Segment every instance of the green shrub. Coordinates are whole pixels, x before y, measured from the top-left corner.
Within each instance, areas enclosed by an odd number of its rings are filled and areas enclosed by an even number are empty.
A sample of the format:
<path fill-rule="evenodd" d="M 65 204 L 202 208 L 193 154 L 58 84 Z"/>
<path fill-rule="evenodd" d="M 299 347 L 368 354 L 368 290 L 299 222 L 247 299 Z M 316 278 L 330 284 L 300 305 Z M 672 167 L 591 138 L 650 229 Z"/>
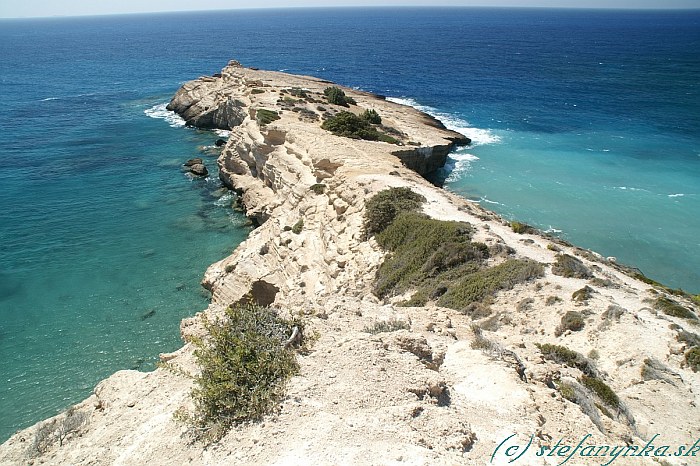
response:
<path fill-rule="evenodd" d="M 567 254 L 559 254 L 555 263 L 552 267 L 552 273 L 569 278 L 590 278 L 593 276 L 590 271 L 579 259 Z"/>
<path fill-rule="evenodd" d="M 232 306 L 227 309 L 223 318 L 215 321 L 204 319 L 204 327 L 207 332 L 205 337 L 191 339 L 196 349 L 194 353 L 202 372 L 195 377 L 191 396 L 195 406 L 195 413 L 183 416 L 193 429 L 196 438 L 208 441 L 217 441 L 233 426 L 243 422 L 259 420 L 276 409 L 283 396 L 287 380 L 299 371 L 294 351 L 286 347 L 286 342 L 297 323 L 280 318 L 274 310 L 254 304 Z"/>
<path fill-rule="evenodd" d="M 566 383 L 559 380 L 554 381 L 556 386 L 563 398 L 574 403 L 577 403 L 577 397 L 575 389 L 572 385 Z"/>
<path fill-rule="evenodd" d="M 534 231 L 532 227 L 528 224 L 516 221 L 511 221 L 510 225 L 513 232 L 520 234 L 530 233 Z"/>
<path fill-rule="evenodd" d="M 582 288 L 576 291 L 572 295 L 572 300 L 576 302 L 583 303 L 588 301 L 592 296 L 595 290 L 587 285 Z"/>
<path fill-rule="evenodd" d="M 379 193 L 367 202 L 365 216 L 365 231 L 367 235 L 375 234 L 378 244 L 391 253 L 379 267 L 374 292 L 381 298 L 411 290 L 415 291 L 411 299 L 404 305 L 415 306 L 423 305 L 430 299 L 436 300 L 439 305 L 466 312 L 471 304 L 482 301 L 502 290 L 512 289 L 516 284 L 544 275 L 543 265 L 530 260 L 510 259 L 494 267 L 484 267 L 484 260 L 489 257 L 489 249 L 485 244 L 471 241 L 472 226 L 462 222 L 435 220 L 416 212 L 424 198 L 406 188 L 392 188 Z"/>
<path fill-rule="evenodd" d="M 426 201 L 423 196 L 414 192 L 409 187 L 399 187 L 395 188 L 390 188 L 379 192 L 366 202 L 365 207 L 364 232 L 366 236 L 374 235 L 379 233 L 389 226 L 400 212 L 411 212 L 419 210 L 422 203 Z"/>
<path fill-rule="evenodd" d="M 380 132 L 375 128 L 366 120 L 349 111 L 342 111 L 323 122 L 322 128 L 331 132 L 337 136 L 374 141 L 379 141 L 396 144 L 400 141 L 390 136 Z"/>
<path fill-rule="evenodd" d="M 688 332 L 684 330 L 681 330 L 676 337 L 679 342 L 686 343 L 689 347 L 696 346 L 700 346 L 700 336 L 691 332 Z"/>
<path fill-rule="evenodd" d="M 326 97 L 327 101 L 331 104 L 347 107 L 351 104 L 357 103 L 351 98 L 346 95 L 343 90 L 335 86 L 331 86 L 324 90 L 324 94 Z"/>
<path fill-rule="evenodd" d="M 309 97 L 308 91 L 305 90 L 300 88 L 290 88 L 292 89 L 288 89 L 289 94 L 295 97 L 297 97 L 303 99 L 308 99 Z"/>
<path fill-rule="evenodd" d="M 392 256 L 386 259 L 379 269 L 375 289 L 378 296 L 382 297 L 407 290 L 410 286 L 419 284 L 427 278 L 433 268 L 446 267 L 446 262 L 452 260 L 459 262 L 468 261 L 470 257 L 478 255 L 478 250 L 469 247 L 469 240 L 471 229 L 468 224 L 435 220 L 420 214 L 408 212 L 400 215 L 385 229 L 377 235 L 377 241 L 383 248 L 393 252 Z M 448 256 L 452 254 L 452 248 L 455 255 L 451 260 Z"/>
<path fill-rule="evenodd" d="M 256 109 L 256 119 L 260 125 L 266 125 L 272 122 L 280 119 L 278 112 L 266 109 Z"/>
<path fill-rule="evenodd" d="M 583 316 L 580 312 L 572 311 L 568 311 L 561 319 L 560 325 L 557 328 L 555 332 L 555 336 L 559 336 L 568 330 L 575 331 L 579 331 L 583 329 L 585 324 L 584 321 Z"/>
<path fill-rule="evenodd" d="M 296 234 L 300 234 L 302 231 L 304 226 L 304 222 L 303 219 L 299 219 L 291 229 L 292 233 Z"/>
<path fill-rule="evenodd" d="M 690 320 L 698 320 L 697 316 L 689 309 L 681 305 L 675 301 L 665 297 L 660 297 L 655 301 L 654 305 L 656 309 L 661 311 L 670 316 L 682 318 Z"/>
<path fill-rule="evenodd" d="M 265 93 L 265 90 L 257 88 L 255 88 L 251 90 L 251 94 L 260 94 Z"/>
<path fill-rule="evenodd" d="M 368 109 L 363 112 L 360 116 L 360 118 L 372 124 L 377 124 L 377 125 L 381 124 L 382 120 L 379 114 L 373 109 Z"/>
<path fill-rule="evenodd" d="M 325 191 L 326 185 L 324 184 L 317 183 L 315 184 L 310 186 L 310 190 L 319 195 L 324 193 Z"/>
<path fill-rule="evenodd" d="M 509 259 L 498 265 L 487 268 L 481 268 L 471 273 L 466 272 L 464 276 L 453 285 L 438 301 L 439 305 L 456 309 L 462 309 L 474 302 L 482 301 L 486 297 L 493 296 L 499 291 L 512 289 L 516 285 L 544 275 L 544 269 L 541 263 L 527 259 Z"/>
<path fill-rule="evenodd" d="M 685 355 L 685 360 L 689 367 L 695 372 L 700 371 L 700 347 L 694 347 L 687 351 Z"/>
<path fill-rule="evenodd" d="M 545 305 L 548 306 L 550 306 L 556 304 L 557 302 L 561 302 L 561 298 L 560 298 L 557 296 L 548 296 L 545 301 Z"/>
<path fill-rule="evenodd" d="M 386 321 L 375 322 L 373 325 L 365 327 L 363 331 L 371 334 L 386 333 L 392 332 L 405 329 L 406 330 L 410 330 L 410 323 L 396 319 L 391 319 Z"/>
<path fill-rule="evenodd" d="M 400 143 L 401 142 L 397 139 L 389 135 L 377 131 L 377 135 L 378 141 L 396 145 Z"/>
<path fill-rule="evenodd" d="M 620 408 L 620 402 L 619 398 L 613 390 L 599 378 L 583 375 L 580 380 L 581 384 L 596 394 L 606 405 L 616 409 Z"/>
<path fill-rule="evenodd" d="M 592 362 L 579 353 L 560 345 L 544 344 L 535 344 L 546 359 L 578 369 L 586 375 L 590 377 L 596 377 L 597 373 Z"/>

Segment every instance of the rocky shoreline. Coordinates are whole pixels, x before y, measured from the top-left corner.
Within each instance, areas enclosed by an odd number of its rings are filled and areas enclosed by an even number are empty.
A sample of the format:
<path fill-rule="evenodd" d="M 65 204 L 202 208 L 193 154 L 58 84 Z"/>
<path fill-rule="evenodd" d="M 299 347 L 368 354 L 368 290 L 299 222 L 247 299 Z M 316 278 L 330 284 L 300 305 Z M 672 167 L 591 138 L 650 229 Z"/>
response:
<path fill-rule="evenodd" d="M 246 213 L 259 225 L 232 255 L 208 268 L 202 284 L 213 293 L 207 315 L 215 315 L 247 294 L 288 314 L 304 318 L 317 338 L 308 354 L 298 356 L 302 372 L 291 380 L 281 411 L 264 422 L 241 426 L 208 449 L 189 443 L 182 426 L 172 419 L 176 409 L 189 406 L 190 379 L 165 369 L 152 372 L 122 371 L 99 383 L 94 394 L 71 411 L 19 432 L 0 447 L 0 464 L 330 464 L 507 464 L 511 459 L 499 445 L 512 435 L 505 445 L 534 444 L 520 464 L 555 464 L 562 461 L 534 455 L 537 449 L 561 442 L 576 445 L 581 438 L 594 445 L 643 445 L 658 433 L 657 445 L 692 445 L 700 434 L 700 375 L 690 367 L 686 355 L 700 341 L 696 303 L 626 273 L 615 264 L 597 255 L 531 232 L 521 233 L 493 213 L 428 183 L 422 176 L 442 166 L 450 150 L 469 141 L 423 113 L 372 94 L 339 87 L 352 101 L 346 105 L 330 104 L 323 91 L 334 84 L 315 78 L 245 68 L 233 61 L 219 73 L 184 84 L 168 106 L 193 126 L 232 130 L 217 163 L 222 181 L 240 194 Z M 509 257 L 541 262 L 544 276 L 496 294 L 485 315 L 437 306 L 435 301 L 412 307 L 398 306 L 407 296 L 379 299 L 373 294 L 375 275 L 388 254 L 362 232 L 366 200 L 388 187 L 407 187 L 426 198 L 422 212 L 435 219 L 468 222 L 476 240 L 501 253 L 488 259 L 494 266 Z M 382 118 L 372 129 L 393 143 L 336 136 L 320 125 L 345 111 L 357 114 L 374 109 Z M 197 371 L 191 343 L 160 358 L 183 372 Z M 202 330 L 197 316 L 182 321 L 181 332 L 185 341 Z M 561 273 L 562 257 L 573 257 L 588 273 Z M 649 457 L 616 458 L 615 465 L 659 464 Z M 604 397 L 585 384 L 592 375 L 616 396 Z M 395 331 L 372 332 L 374 324 L 403 322 Z M 685 315 L 670 313 L 660 304 L 669 301 L 690 312 Z M 602 464 L 611 458 L 576 458 L 571 464 Z M 693 457 L 666 457 L 668 464 L 693 464 Z"/>

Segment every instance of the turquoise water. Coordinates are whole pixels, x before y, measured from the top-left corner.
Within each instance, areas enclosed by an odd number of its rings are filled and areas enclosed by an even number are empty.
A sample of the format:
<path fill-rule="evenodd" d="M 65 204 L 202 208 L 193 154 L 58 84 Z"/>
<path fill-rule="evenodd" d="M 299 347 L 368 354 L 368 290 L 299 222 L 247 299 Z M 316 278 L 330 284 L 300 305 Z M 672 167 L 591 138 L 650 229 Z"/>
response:
<path fill-rule="evenodd" d="M 637 265 L 650 276 L 677 277 L 679 264 L 693 265 L 699 246 L 700 218 L 696 214 L 700 200 L 698 163 L 691 159 L 668 164 L 665 160 L 653 157 L 630 159 L 619 155 L 638 150 L 639 142 L 613 133 L 595 135 L 595 140 L 582 133 L 580 145 L 572 146 L 570 134 L 564 137 L 553 135 L 534 137 L 532 133 L 508 131 L 495 133 L 501 138 L 498 143 L 476 147 L 455 155 L 455 160 L 470 153 L 474 158 L 457 163 L 457 169 L 448 179 L 448 187 L 511 219 L 524 221 L 605 255 L 615 256 L 624 263 Z M 680 285 L 697 292 L 700 269 L 686 270 Z M 646 151 L 661 153 L 669 146 L 677 146 L 677 141 L 655 141 L 644 143 Z M 513 172 L 526 179 L 525 183 L 514 180 Z M 586 166 L 585 173 L 580 170 L 581 164 Z M 509 151 L 500 150 L 507 144 Z"/>
<path fill-rule="evenodd" d="M 148 99 L 122 101 L 101 129 L 46 125 L 35 139 L 16 144 L 24 149 L 9 156 L 20 158 L 2 171 L 2 261 L 0 295 L 0 375 L 0 437 L 6 437 L 17 428 L 53 414 L 89 394 L 97 381 L 120 369 L 152 370 L 159 354 L 180 348 L 178 321 L 207 307 L 209 297 L 199 283 L 207 266 L 229 254 L 244 239 L 250 229 L 244 216 L 230 207 L 235 198 L 220 187 L 215 168 L 215 134 L 172 126 L 152 109 L 165 100 L 165 95 Z M 191 179 L 180 170 L 182 162 L 193 156 L 202 156 L 213 173 L 207 180 Z M 34 102 L 37 111 L 60 112 L 73 105 L 80 107 L 82 97 L 58 96 L 51 100 Z"/>
<path fill-rule="evenodd" d="M 0 21 L 0 97 L 4 105 L 0 128 L 0 379 L 0 439 L 87 396 L 99 380 L 119 369 L 152 369 L 158 353 L 179 347 L 179 319 L 205 308 L 208 301 L 199 284 L 207 265 L 226 256 L 251 230 L 242 215 L 229 208 L 233 198 L 214 196 L 220 187 L 214 172 L 209 180 L 191 180 L 180 171 L 182 161 L 202 155 L 213 172 L 215 134 L 183 128 L 162 107 L 183 81 L 219 71 L 231 58 L 250 66 L 316 76 L 406 101 L 429 111 L 474 139 L 474 146 L 457 151 L 444 174 L 448 187 L 510 218 L 524 221 L 637 267 L 654 279 L 698 293 L 700 287 L 700 12 L 644 12 L 526 9 L 374 9 L 276 10 Z"/>

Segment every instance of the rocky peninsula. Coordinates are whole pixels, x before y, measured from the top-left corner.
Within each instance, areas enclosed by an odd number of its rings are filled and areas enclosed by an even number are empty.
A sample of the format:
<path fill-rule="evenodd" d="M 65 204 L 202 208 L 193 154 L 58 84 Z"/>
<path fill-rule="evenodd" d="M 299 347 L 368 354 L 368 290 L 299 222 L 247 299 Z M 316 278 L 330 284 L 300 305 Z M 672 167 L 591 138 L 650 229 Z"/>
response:
<path fill-rule="evenodd" d="M 218 162 L 220 177 L 228 187 L 238 192 L 247 213 L 259 225 L 232 255 L 209 267 L 202 283 L 213 295 L 205 315 L 216 316 L 245 296 L 305 320 L 307 334 L 316 336 L 306 352 L 297 356 L 301 371 L 289 381 L 280 411 L 261 422 L 238 425 L 218 442 L 207 447 L 191 442 L 173 413 L 190 405 L 191 379 L 181 374 L 197 372 L 191 339 L 202 332 L 201 315 L 183 320 L 180 330 L 186 344 L 177 352 L 160 356 L 171 367 L 150 372 L 120 371 L 97 385 L 92 396 L 65 413 L 19 432 L 0 447 L 0 464 L 115 465 L 161 464 L 322 465 L 347 464 L 420 465 L 507 464 L 523 453 L 516 463 L 531 465 L 560 464 L 582 442 L 569 465 L 606 464 L 618 451 L 615 465 L 697 464 L 699 456 L 668 456 L 700 439 L 700 374 L 696 373 L 700 328 L 697 302 L 690 296 L 666 288 L 607 259 L 498 216 L 426 181 L 423 176 L 442 166 L 452 148 L 470 141 L 421 111 L 315 78 L 251 69 L 232 61 L 218 74 L 187 82 L 168 105 L 194 127 L 231 130 Z M 377 273 L 394 256 L 364 229 L 368 200 L 389 188 L 407 188 L 421 196 L 420 211 L 431 219 L 466 224 L 483 277 L 504 264 L 531 264 L 529 276 L 492 285 L 481 300 L 462 307 L 444 299 L 451 287 L 424 288 L 444 271 L 425 271 L 425 278 L 393 293 L 377 293 Z M 615 449 L 603 458 L 603 447 L 649 446 L 669 448 L 657 457 Z M 344 133 L 328 121 L 353 121 L 362 114 L 369 117 L 352 133 Z M 341 90 L 344 100 L 329 96 L 328 88 Z"/>

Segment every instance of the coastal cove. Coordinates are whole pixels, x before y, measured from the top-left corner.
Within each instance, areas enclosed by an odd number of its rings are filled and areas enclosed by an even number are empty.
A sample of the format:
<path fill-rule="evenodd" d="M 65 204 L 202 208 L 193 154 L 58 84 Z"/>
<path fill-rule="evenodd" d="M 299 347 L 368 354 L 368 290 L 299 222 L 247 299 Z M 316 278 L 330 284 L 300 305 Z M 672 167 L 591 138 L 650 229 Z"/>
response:
<path fill-rule="evenodd" d="M 178 322 L 208 306 L 208 295 L 198 286 L 207 266 L 227 256 L 251 231 L 244 216 L 229 209 L 234 198 L 213 196 L 220 187 L 214 167 L 215 152 L 206 155 L 212 175 L 208 181 L 188 179 L 181 171 L 181 163 L 212 146 L 218 135 L 183 127 L 164 107 L 179 85 L 195 76 L 212 74 L 233 57 L 250 66 L 314 76 L 383 95 L 426 111 L 474 141 L 450 155 L 446 188 L 510 219 L 520 220 L 633 266 L 670 287 L 698 292 L 700 214 L 698 117 L 697 58 L 691 52 L 700 41 L 697 13 L 584 12 L 500 10 L 338 10 L 219 12 L 98 18 L 2 21 L 2 95 L 9 104 L 11 117 L 0 122 L 1 153 L 14 162 L 0 169 L 2 204 L 10 207 L 2 218 L 3 262 L 0 272 L 0 345 L 8 381 L 0 395 L 1 439 L 88 396 L 97 382 L 118 369 L 152 370 L 158 354 L 179 348 Z M 613 47 L 620 26 L 629 32 L 627 43 Z M 369 54 L 365 42 L 378 27 L 387 35 L 375 38 Z M 315 46 L 320 35 L 328 42 L 327 52 Z M 567 45 L 561 56 L 547 44 Z M 426 40 L 423 30 L 441 31 Z M 645 49 L 645 59 L 632 52 Z M 527 80 L 535 68 L 538 79 Z"/>

